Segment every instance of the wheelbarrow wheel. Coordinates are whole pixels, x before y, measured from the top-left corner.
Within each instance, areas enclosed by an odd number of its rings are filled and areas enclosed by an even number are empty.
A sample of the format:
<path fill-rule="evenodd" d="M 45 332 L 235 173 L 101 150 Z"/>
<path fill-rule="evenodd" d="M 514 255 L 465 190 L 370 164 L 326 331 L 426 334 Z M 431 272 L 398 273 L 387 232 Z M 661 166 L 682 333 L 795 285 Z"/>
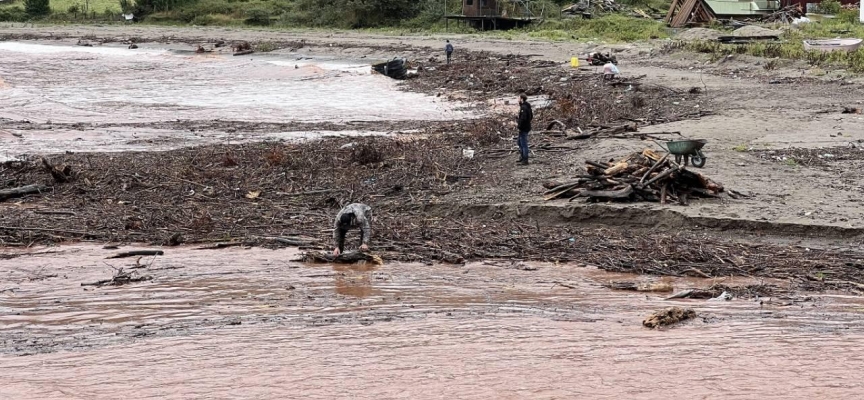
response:
<path fill-rule="evenodd" d="M 692 156 L 691 157 L 691 163 L 694 167 L 699 168 L 700 168 L 704 167 L 706 160 L 705 156 L 700 152 L 696 152 L 698 153 Z"/>

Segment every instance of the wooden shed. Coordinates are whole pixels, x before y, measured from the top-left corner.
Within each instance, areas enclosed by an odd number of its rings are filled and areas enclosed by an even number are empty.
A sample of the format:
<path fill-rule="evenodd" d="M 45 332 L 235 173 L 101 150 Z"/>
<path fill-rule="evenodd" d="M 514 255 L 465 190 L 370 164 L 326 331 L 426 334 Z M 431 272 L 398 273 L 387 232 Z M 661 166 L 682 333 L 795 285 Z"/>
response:
<path fill-rule="evenodd" d="M 460 0 L 462 3 L 462 13 L 458 15 L 446 15 L 444 18 L 465 21 L 474 28 L 482 30 L 493 29 L 491 30 L 518 28 L 529 24 L 536 19 L 532 14 L 530 8 L 531 0 Z"/>

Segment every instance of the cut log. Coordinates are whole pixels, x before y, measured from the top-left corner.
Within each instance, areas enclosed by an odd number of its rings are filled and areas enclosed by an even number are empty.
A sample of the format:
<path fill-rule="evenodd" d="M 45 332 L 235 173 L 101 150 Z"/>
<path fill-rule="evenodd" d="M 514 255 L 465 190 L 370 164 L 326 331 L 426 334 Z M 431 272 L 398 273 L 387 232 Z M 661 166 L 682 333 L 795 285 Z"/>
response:
<path fill-rule="evenodd" d="M 648 176 L 658 167 L 665 162 L 668 157 L 668 154 L 667 154 L 657 161 L 655 163 L 641 178 L 639 183 L 642 184 L 646 178 Z M 646 157 L 651 158 L 650 156 L 646 156 Z M 647 148 L 645 151 L 649 151 Z M 643 152 L 644 156 L 645 152 Z"/>
<path fill-rule="evenodd" d="M 629 166 L 627 162 L 623 161 L 618 163 L 612 167 L 608 168 L 604 171 L 604 175 L 609 176 L 614 176 L 626 170 Z"/>
<path fill-rule="evenodd" d="M 604 171 L 610 167 L 610 165 L 608 164 L 604 165 L 603 163 L 599 163 L 591 161 L 587 161 L 586 159 L 586 164 L 599 169 L 602 171 Z"/>
<path fill-rule="evenodd" d="M 641 187 L 645 187 L 650 185 L 653 183 L 670 175 L 676 171 L 676 169 L 670 168 L 654 177 L 647 182 L 643 184 L 640 184 Z"/>
<path fill-rule="evenodd" d="M 625 199 L 630 197 L 633 193 L 633 187 L 629 185 L 628 186 L 619 190 L 590 190 L 581 192 L 579 196 L 582 197 L 587 197 L 593 199 Z"/>
<path fill-rule="evenodd" d="M 40 194 L 46 191 L 50 188 L 42 185 L 27 185 L 25 186 L 9 189 L 0 190 L 0 201 L 4 201 L 8 199 L 21 197 L 26 195 L 35 194 Z"/>

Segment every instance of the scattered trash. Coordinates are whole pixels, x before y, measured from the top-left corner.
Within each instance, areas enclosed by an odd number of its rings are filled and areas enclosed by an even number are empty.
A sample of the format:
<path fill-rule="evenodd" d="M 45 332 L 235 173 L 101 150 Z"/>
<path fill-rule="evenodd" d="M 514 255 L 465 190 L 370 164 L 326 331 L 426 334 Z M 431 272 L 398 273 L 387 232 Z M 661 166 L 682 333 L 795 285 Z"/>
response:
<path fill-rule="evenodd" d="M 731 301 L 733 297 L 729 292 L 723 291 L 720 295 L 714 298 L 709 299 L 708 301 L 715 301 L 713 302 L 722 301 Z"/>
<path fill-rule="evenodd" d="M 761 18 L 761 22 L 792 24 L 796 24 L 795 20 L 806 19 L 809 23 L 809 19 L 804 16 L 805 14 L 801 8 L 800 4 L 792 4 L 765 16 Z"/>
<path fill-rule="evenodd" d="M 609 63 L 616 64 L 617 66 L 617 58 L 609 53 L 605 54 L 605 55 L 599 52 L 593 52 L 588 54 L 586 60 L 590 65 L 594 66 L 598 66 L 605 65 Z"/>
<path fill-rule="evenodd" d="M 678 307 L 670 307 L 663 310 L 657 311 L 646 318 L 643 322 L 643 326 L 654 329 L 665 326 L 673 325 L 686 320 L 691 319 L 696 317 L 696 312 L 691 309 L 685 309 Z"/>
<path fill-rule="evenodd" d="M 468 148 L 462 150 L 463 157 L 469 159 L 473 159 L 475 152 L 475 150 Z"/>

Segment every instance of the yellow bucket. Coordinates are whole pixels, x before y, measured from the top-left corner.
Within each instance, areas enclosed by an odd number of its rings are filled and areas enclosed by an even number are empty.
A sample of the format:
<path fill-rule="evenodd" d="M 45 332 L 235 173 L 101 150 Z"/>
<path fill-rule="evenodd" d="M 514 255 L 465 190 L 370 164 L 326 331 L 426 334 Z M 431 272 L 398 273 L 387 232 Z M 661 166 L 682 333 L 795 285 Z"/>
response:
<path fill-rule="evenodd" d="M 578 68 L 579 66 L 579 61 L 578 57 L 572 57 L 571 60 L 571 67 L 574 68 Z"/>

